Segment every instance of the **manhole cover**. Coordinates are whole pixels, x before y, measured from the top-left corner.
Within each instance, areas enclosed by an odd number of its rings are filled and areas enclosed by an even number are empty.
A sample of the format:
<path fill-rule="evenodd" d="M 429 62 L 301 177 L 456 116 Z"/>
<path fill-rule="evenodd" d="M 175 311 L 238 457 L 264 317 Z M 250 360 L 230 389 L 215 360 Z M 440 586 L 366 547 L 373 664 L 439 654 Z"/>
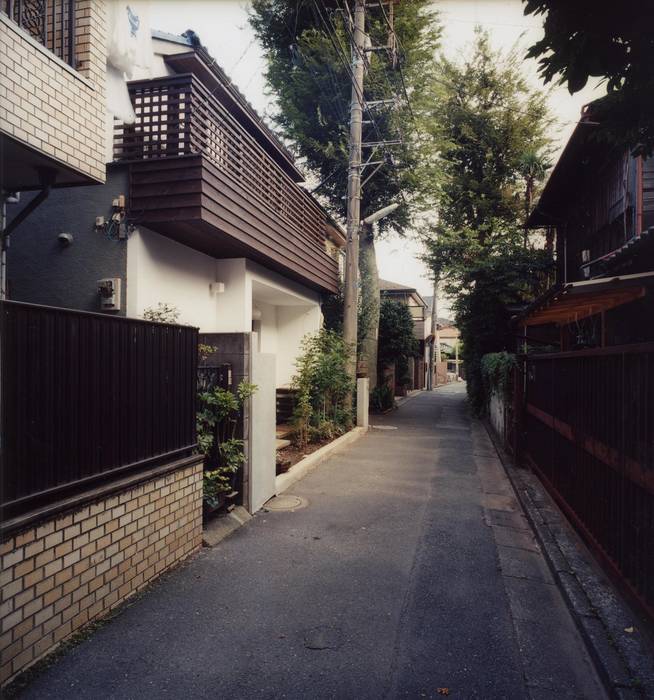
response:
<path fill-rule="evenodd" d="M 372 425 L 371 428 L 379 430 L 395 430 L 399 429 L 395 426 L 383 425 Z"/>
<path fill-rule="evenodd" d="M 283 495 L 272 498 L 264 505 L 265 509 L 272 511 L 292 511 L 306 507 L 308 505 L 308 501 L 302 497 L 291 495 Z"/>
<path fill-rule="evenodd" d="M 338 649 L 342 644 L 342 629 L 326 626 L 320 626 L 307 631 L 305 635 L 304 642 L 305 647 L 313 650 Z"/>

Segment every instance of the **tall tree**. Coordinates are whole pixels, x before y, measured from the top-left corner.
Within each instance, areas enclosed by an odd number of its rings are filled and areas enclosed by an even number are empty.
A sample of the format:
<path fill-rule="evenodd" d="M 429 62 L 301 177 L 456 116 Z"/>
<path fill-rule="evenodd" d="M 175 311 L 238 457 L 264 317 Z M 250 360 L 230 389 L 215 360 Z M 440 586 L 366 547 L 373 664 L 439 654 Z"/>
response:
<path fill-rule="evenodd" d="M 544 281 L 541 272 L 549 268 L 552 259 L 545 251 L 532 249 L 524 239 L 525 197 L 532 197 L 535 185 L 544 175 L 549 146 L 546 133 L 550 123 L 544 94 L 529 87 L 521 72 L 519 58 L 515 50 L 505 54 L 493 50 L 487 34 L 478 29 L 471 54 L 461 62 L 442 60 L 442 74 L 445 87 L 436 128 L 441 129 L 444 143 L 442 154 L 445 177 L 440 190 L 437 222 L 428 229 L 428 261 L 448 293 L 456 299 L 454 307 L 463 344 L 469 395 L 475 410 L 483 409 L 480 361 L 483 354 L 510 347 L 507 305 L 517 303 L 541 291 Z"/>
<path fill-rule="evenodd" d="M 267 63 L 266 79 L 277 100 L 276 123 L 284 137 L 295 146 L 306 167 L 319 182 L 316 192 L 335 216 L 345 219 L 346 210 L 349 108 L 351 84 L 349 3 L 345 0 L 253 0 L 250 21 L 265 51 Z M 401 206 L 377 225 L 377 236 L 391 230 L 402 234 L 410 228 L 413 216 L 431 200 L 436 158 L 432 136 L 423 127 L 433 116 L 433 95 L 437 87 L 437 68 L 434 57 L 439 44 L 440 29 L 428 0 L 404 0 L 394 6 L 394 26 L 399 52 L 398 69 L 393 70 L 391 56 L 385 51 L 367 51 L 368 66 L 365 76 L 365 98 L 369 102 L 399 97 L 393 105 L 379 105 L 364 113 L 365 127 L 362 141 L 371 142 L 402 139 L 402 145 L 387 148 L 365 149 L 362 157 L 385 162 L 368 180 L 375 166 L 368 166 L 363 173 L 361 218 L 395 201 Z M 360 334 L 360 351 L 366 355 L 373 387 L 376 380 L 376 350 L 379 319 L 379 294 L 374 231 L 364 230 L 360 240 L 360 267 L 362 271 L 362 293 L 366 296 L 361 305 L 369 311 Z M 373 47 L 385 47 L 389 41 L 388 6 L 371 2 L 366 9 L 366 29 Z"/>
<path fill-rule="evenodd" d="M 654 35 L 654 4 L 649 0 L 623 0 L 619 4 L 592 0 L 576 0 L 569 2 L 558 0 L 523 0 L 525 14 L 543 15 L 544 19 L 544 36 L 530 48 L 528 55 L 539 60 L 540 72 L 546 84 L 555 79 L 567 85 L 571 94 L 581 90 L 592 76 L 606 82 L 607 95 L 593 104 L 593 117 L 600 123 L 595 133 L 613 143 L 631 148 L 637 154 L 650 154 L 654 148 Z"/>

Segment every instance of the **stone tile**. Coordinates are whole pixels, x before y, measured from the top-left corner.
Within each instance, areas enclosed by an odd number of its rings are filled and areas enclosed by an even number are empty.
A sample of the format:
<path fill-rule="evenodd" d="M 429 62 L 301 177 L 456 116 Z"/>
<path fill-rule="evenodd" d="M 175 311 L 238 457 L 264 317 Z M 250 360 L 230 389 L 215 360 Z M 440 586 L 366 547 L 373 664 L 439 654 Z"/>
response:
<path fill-rule="evenodd" d="M 482 497 L 482 505 L 486 508 L 491 510 L 519 512 L 521 509 L 516 499 L 513 495 L 506 495 L 491 493 L 484 493 Z"/>
<path fill-rule="evenodd" d="M 555 691 L 559 697 L 573 697 L 593 699 L 605 697 L 605 693 L 596 676 L 590 658 L 578 652 L 583 646 L 583 642 L 570 617 L 565 605 L 561 604 L 541 611 L 541 615 L 531 620 L 514 619 L 514 624 L 523 662 L 524 671 L 527 682 L 530 687 L 538 688 L 542 698 L 551 697 L 542 693 L 546 691 Z M 575 659 L 576 663 L 570 663 L 570 659 Z"/>
<path fill-rule="evenodd" d="M 515 529 L 497 525 L 492 527 L 495 538 L 498 545 L 509 547 L 515 547 L 535 552 L 540 552 L 540 548 L 533 533 L 529 531 Z"/>
<path fill-rule="evenodd" d="M 514 512 L 492 509 L 488 509 L 487 512 L 489 516 L 491 524 L 504 527 L 527 531 L 531 532 L 531 528 L 525 515 L 520 512 Z"/>
<path fill-rule="evenodd" d="M 521 578 L 531 579 L 545 583 L 553 583 L 553 578 L 545 560 L 541 554 L 531 551 L 514 547 L 498 546 L 498 551 L 502 572 L 506 576 Z"/>

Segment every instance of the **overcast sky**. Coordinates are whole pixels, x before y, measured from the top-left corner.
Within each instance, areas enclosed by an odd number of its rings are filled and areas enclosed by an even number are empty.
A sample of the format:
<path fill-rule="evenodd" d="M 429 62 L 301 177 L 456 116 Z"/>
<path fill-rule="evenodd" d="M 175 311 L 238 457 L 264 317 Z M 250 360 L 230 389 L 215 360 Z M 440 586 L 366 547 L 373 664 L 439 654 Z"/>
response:
<path fill-rule="evenodd" d="M 241 0 L 152 0 L 151 19 L 153 28 L 179 34 L 188 29 L 193 29 L 213 56 L 260 114 L 271 115 L 274 110 L 273 99 L 267 92 L 263 75 L 266 60 L 247 22 L 249 2 Z M 542 34 L 539 18 L 523 17 L 521 0 L 434 0 L 434 6 L 440 11 L 443 28 L 443 52 L 451 58 L 461 54 L 472 41 L 475 26 L 480 25 L 489 31 L 494 45 L 507 50 L 516 44 L 527 47 Z M 382 278 L 415 287 L 424 295 L 432 294 L 426 270 L 419 260 L 420 250 L 417 244 L 406 238 L 393 237 L 379 242 L 377 249 L 379 271 Z M 572 97 L 565 88 L 554 88 L 550 97 L 551 109 L 560 121 L 555 137 L 560 146 L 564 145 L 578 119 L 581 106 L 600 93 L 593 85 Z M 535 61 L 525 61 L 525 70 L 534 82 L 538 83 Z"/>

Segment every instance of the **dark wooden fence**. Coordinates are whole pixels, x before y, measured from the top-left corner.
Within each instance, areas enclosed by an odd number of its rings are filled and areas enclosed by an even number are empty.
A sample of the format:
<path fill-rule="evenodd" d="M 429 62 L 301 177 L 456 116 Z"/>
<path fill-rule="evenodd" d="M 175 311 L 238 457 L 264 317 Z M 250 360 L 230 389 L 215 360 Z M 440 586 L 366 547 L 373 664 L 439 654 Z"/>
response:
<path fill-rule="evenodd" d="M 524 431 L 524 454 L 551 492 L 601 556 L 623 580 L 650 613 L 654 615 L 654 343 L 528 357 L 526 364 Z"/>
<path fill-rule="evenodd" d="M 195 328 L 12 302 L 0 302 L 3 461 L 2 478 L 2 511 L 6 520 L 90 488 L 191 454 L 196 442 L 195 424 L 197 332 Z"/>

